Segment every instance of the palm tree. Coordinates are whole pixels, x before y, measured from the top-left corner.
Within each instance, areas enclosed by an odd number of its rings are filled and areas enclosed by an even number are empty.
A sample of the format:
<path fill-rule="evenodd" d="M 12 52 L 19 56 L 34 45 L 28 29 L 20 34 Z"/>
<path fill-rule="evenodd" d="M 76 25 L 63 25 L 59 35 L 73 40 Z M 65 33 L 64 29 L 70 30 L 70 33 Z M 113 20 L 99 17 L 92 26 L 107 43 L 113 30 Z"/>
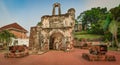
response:
<path fill-rule="evenodd" d="M 0 32 L 0 42 L 4 44 L 6 46 L 8 46 L 11 41 L 11 37 L 14 37 L 15 38 L 14 34 L 10 33 L 8 30 L 4 30 Z"/>
<path fill-rule="evenodd" d="M 117 36 L 118 28 L 117 21 L 115 19 L 111 19 L 113 18 L 111 14 L 109 13 L 107 16 L 106 20 L 103 26 L 103 28 L 105 32 L 108 31 L 112 34 L 112 41 L 115 41 L 116 46 L 119 47 Z"/>
<path fill-rule="evenodd" d="M 114 8 L 110 9 L 110 13 L 112 14 L 112 19 L 113 19 L 111 23 L 110 30 L 112 31 L 110 31 L 113 35 L 114 39 L 115 37 L 116 46 L 119 47 L 118 41 L 117 38 L 118 25 L 117 25 L 120 20 L 120 12 L 119 14 L 120 10 L 120 5 Z M 112 26 L 112 27 L 111 28 L 111 26 Z"/>
<path fill-rule="evenodd" d="M 113 37 L 113 42 L 114 40 L 115 39 L 116 46 L 119 47 L 117 36 L 118 28 L 117 22 L 118 21 L 112 20 L 109 26 L 109 31 L 112 33 Z"/>

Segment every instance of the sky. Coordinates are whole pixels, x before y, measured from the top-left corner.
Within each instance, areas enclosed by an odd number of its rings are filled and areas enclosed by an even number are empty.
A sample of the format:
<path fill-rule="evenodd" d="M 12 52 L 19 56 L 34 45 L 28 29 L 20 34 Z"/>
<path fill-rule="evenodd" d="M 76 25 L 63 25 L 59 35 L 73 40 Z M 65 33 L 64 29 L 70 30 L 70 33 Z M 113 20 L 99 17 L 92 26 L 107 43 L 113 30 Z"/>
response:
<path fill-rule="evenodd" d="M 41 21 L 41 17 L 44 15 L 51 15 L 52 13 L 53 4 L 57 2 L 61 4 L 61 10 L 62 14 L 66 13 L 68 9 L 73 8 L 76 10 L 76 14 L 75 12 L 76 17 L 82 12 L 86 10 L 88 10 L 94 7 L 107 7 L 109 11 L 110 8 L 113 8 L 119 5 L 120 4 L 120 0 L 0 0 L 0 27 L 1 27 L 8 24 L 15 23 L 15 22 L 22 26 L 23 27 L 30 32 L 30 27 L 36 26 L 37 23 Z"/>

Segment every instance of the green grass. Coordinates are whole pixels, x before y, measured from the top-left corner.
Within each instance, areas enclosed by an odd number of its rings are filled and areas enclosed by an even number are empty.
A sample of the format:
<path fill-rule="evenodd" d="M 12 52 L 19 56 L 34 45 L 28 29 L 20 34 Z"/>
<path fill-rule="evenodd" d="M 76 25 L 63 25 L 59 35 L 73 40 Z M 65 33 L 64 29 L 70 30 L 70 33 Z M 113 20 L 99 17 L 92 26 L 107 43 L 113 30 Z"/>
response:
<path fill-rule="evenodd" d="M 115 51 L 117 50 L 117 47 L 108 47 L 108 50 Z"/>
<path fill-rule="evenodd" d="M 89 34 L 85 31 L 80 31 L 82 32 L 74 32 L 74 35 L 78 35 L 85 34 Z"/>
<path fill-rule="evenodd" d="M 86 34 L 84 35 L 75 35 L 75 38 L 80 39 L 87 39 L 91 40 L 96 39 L 103 37 L 102 35 L 98 35 L 90 34 Z"/>
<path fill-rule="evenodd" d="M 76 32 L 74 33 L 74 37 L 78 39 L 78 40 L 81 39 L 90 39 L 88 40 L 98 39 L 103 37 L 103 35 L 91 34 L 90 34 L 85 31 L 81 31 L 83 32 Z"/>

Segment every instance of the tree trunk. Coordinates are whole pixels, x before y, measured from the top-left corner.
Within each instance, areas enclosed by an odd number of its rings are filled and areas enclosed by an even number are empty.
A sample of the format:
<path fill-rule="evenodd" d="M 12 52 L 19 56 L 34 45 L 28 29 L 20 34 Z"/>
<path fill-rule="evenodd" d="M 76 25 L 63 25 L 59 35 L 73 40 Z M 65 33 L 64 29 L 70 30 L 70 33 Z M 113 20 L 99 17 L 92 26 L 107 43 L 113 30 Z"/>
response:
<path fill-rule="evenodd" d="M 115 42 L 117 47 L 119 47 L 117 36 L 118 35 L 113 36 L 115 37 Z"/>
<path fill-rule="evenodd" d="M 114 47 L 114 35 L 112 35 L 112 47 Z"/>
<path fill-rule="evenodd" d="M 85 25 L 84 28 L 85 32 L 87 29 L 87 25 Z"/>

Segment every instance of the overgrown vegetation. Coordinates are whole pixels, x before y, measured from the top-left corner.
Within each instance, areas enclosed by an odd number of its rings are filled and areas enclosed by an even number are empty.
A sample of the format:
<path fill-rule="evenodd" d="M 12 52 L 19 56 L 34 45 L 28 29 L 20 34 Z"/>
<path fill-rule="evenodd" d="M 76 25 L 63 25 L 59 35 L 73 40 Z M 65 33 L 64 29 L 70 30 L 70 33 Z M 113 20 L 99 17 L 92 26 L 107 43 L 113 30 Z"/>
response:
<path fill-rule="evenodd" d="M 120 47 L 120 42 L 119 44 L 120 40 L 120 5 L 116 7 L 111 9 L 108 11 L 107 8 L 102 8 L 98 7 L 96 8 L 92 8 L 89 10 L 87 10 L 83 12 L 77 17 L 77 21 L 80 22 L 78 21 L 82 22 L 82 26 L 85 33 L 84 34 L 86 35 L 81 35 L 84 33 L 77 32 L 79 33 L 74 33 L 76 38 L 80 39 L 81 38 L 86 38 L 90 39 L 89 38 L 91 39 L 96 38 L 103 37 L 104 40 L 103 41 L 109 40 L 107 41 L 111 42 L 115 42 L 112 44 L 116 46 L 115 47 L 118 47 L 116 48 Z M 113 47 L 115 46 L 111 46 Z"/>
<path fill-rule="evenodd" d="M 0 43 L 3 43 L 5 49 L 7 47 L 11 41 L 11 38 L 14 37 L 15 39 L 15 35 L 11 33 L 7 30 L 4 30 L 0 32 Z"/>

